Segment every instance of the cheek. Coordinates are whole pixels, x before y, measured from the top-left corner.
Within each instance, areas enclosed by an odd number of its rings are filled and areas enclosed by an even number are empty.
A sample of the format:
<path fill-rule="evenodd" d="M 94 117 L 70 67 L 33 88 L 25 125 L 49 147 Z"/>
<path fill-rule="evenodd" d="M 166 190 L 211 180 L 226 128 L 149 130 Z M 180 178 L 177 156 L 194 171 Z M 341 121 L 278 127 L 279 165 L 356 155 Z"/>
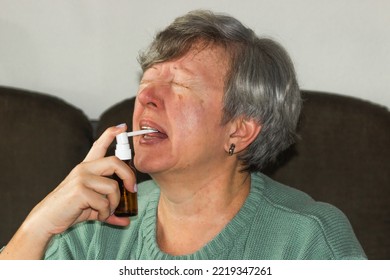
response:
<path fill-rule="evenodd" d="M 221 127 L 221 108 L 212 103 L 206 102 L 201 99 L 197 99 L 196 102 L 179 102 L 175 108 L 175 115 L 170 118 L 175 120 L 175 127 L 176 131 L 179 136 L 179 140 L 183 141 L 184 138 L 186 142 L 192 142 L 192 145 L 202 144 L 203 145 L 212 134 L 217 132 Z"/>
<path fill-rule="evenodd" d="M 196 132 L 195 129 L 199 129 L 203 124 L 207 116 L 207 110 L 204 108 L 202 100 L 191 101 L 185 100 L 185 96 L 178 99 L 177 104 L 174 109 L 174 118 L 176 123 L 176 127 L 183 131 L 187 131 Z"/>

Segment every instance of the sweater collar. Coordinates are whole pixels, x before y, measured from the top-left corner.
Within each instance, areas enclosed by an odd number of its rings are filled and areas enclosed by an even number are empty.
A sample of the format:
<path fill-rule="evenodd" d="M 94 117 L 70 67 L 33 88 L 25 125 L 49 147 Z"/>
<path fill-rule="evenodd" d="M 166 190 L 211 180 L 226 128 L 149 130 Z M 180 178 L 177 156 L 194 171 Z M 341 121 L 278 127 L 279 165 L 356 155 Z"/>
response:
<path fill-rule="evenodd" d="M 207 243 L 206 245 L 196 252 L 186 255 L 174 256 L 161 251 L 157 243 L 156 233 L 157 217 L 157 209 L 160 193 L 156 192 L 150 199 L 147 205 L 142 227 L 140 233 L 142 237 L 144 245 L 144 248 L 148 254 L 145 258 L 156 259 L 178 260 L 201 259 L 226 259 L 237 238 L 245 229 L 250 228 L 254 215 L 257 210 L 257 203 L 263 187 L 263 181 L 258 174 L 253 173 L 251 176 L 251 188 L 249 194 L 240 210 L 235 216 L 216 237 Z"/>

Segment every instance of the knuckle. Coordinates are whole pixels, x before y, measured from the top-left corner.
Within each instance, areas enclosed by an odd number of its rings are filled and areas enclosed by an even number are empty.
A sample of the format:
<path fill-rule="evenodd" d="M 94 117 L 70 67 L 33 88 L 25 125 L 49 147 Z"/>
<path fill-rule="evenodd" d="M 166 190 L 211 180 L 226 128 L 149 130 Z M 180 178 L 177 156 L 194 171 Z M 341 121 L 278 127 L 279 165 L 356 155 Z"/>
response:
<path fill-rule="evenodd" d="M 75 178 L 72 183 L 73 183 L 73 186 L 70 191 L 70 195 L 75 196 L 80 196 L 84 191 L 85 187 L 83 182 L 82 179 L 78 178 Z"/>
<path fill-rule="evenodd" d="M 107 181 L 107 188 L 110 190 L 106 193 L 108 194 L 113 193 L 115 193 L 118 188 L 119 190 L 119 184 L 116 179 L 111 179 L 111 181 L 110 179 L 108 183 Z"/>
<path fill-rule="evenodd" d="M 92 146 L 94 147 L 92 148 L 99 148 L 103 147 L 103 144 L 100 137 L 99 139 L 98 139 L 94 141 Z"/>
<path fill-rule="evenodd" d="M 114 156 L 109 156 L 108 158 L 107 156 L 107 161 L 108 159 L 111 163 L 116 164 L 120 164 L 122 162 L 118 157 Z"/>
<path fill-rule="evenodd" d="M 110 206 L 110 203 L 108 199 L 106 198 L 104 198 L 101 203 L 102 209 L 104 210 L 108 210 Z"/>

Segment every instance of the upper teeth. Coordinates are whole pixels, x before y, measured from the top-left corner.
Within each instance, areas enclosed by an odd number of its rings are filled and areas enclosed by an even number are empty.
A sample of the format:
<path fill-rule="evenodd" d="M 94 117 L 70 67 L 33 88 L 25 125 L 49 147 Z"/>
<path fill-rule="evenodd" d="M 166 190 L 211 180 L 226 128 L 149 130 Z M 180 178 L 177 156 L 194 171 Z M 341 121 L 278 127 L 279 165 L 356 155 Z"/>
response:
<path fill-rule="evenodd" d="M 156 129 L 151 127 L 143 126 L 140 128 L 143 130 L 152 130 L 159 131 Z"/>

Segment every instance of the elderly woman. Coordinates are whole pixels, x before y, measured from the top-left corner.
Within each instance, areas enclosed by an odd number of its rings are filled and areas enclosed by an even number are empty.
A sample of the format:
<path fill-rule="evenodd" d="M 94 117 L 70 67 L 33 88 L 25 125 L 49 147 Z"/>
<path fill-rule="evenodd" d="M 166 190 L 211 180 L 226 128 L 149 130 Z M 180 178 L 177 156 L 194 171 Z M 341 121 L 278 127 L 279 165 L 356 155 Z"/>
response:
<path fill-rule="evenodd" d="M 105 157 L 107 148 L 117 135 L 127 130 L 126 124 L 109 128 L 95 143 L 83 163 L 77 166 L 61 184 L 39 204 L 33 210 L 1 254 L 1 258 L 94 259 L 359 259 L 366 258 L 346 217 L 333 206 L 315 201 L 302 192 L 280 184 L 258 172 L 293 142 L 301 105 L 300 94 L 291 60 L 283 48 L 271 40 L 260 38 L 234 18 L 205 11 L 194 11 L 176 20 L 156 36 L 150 47 L 140 57 L 143 75 L 137 95 L 133 121 L 133 129 L 153 128 L 159 132 L 134 138 L 134 164 L 138 170 L 150 174 L 153 179 L 137 186 L 131 169 L 116 157 Z M 132 192 L 138 191 L 139 211 L 137 218 L 131 220 L 111 214 L 119 202 L 118 184 L 107 176 L 115 173 L 122 179 L 126 188 Z"/>

